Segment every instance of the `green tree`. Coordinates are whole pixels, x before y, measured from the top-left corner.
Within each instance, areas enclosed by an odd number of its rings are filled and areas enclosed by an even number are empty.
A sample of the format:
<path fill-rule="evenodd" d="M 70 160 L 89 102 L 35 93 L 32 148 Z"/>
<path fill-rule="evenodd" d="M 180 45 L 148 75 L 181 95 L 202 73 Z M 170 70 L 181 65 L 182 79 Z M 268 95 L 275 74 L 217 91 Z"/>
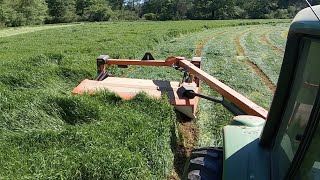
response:
<path fill-rule="evenodd" d="M 183 17 L 185 17 L 188 10 L 188 4 L 189 6 L 191 2 L 189 3 L 183 4 L 183 2 L 188 2 L 188 0 L 147 0 L 149 1 L 145 1 L 142 7 L 142 15 L 150 13 L 155 13 L 159 20 L 165 20 L 180 19 Z"/>
<path fill-rule="evenodd" d="M 84 16 L 82 15 L 84 14 L 86 9 L 93 4 L 94 4 L 94 0 L 76 0 L 76 14 L 80 16 Z"/>
<path fill-rule="evenodd" d="M 21 26 L 25 25 L 42 24 L 47 16 L 47 5 L 45 1 L 43 0 L 2 0 L 0 4 L 0 23 L 6 26 Z"/>
<path fill-rule="evenodd" d="M 191 12 L 190 10 L 189 17 L 191 19 L 212 19 L 212 0 L 193 0 L 193 7 Z"/>
<path fill-rule="evenodd" d="M 48 14 L 47 13 L 48 9 L 47 4 L 44 0 L 20 0 L 20 5 L 18 9 L 18 11 L 22 13 L 26 19 L 26 23 L 27 25 L 36 24 L 42 24 L 45 20 Z"/>
<path fill-rule="evenodd" d="M 49 16 L 46 22 L 53 23 L 68 22 L 72 22 L 77 20 L 76 9 L 76 4 L 75 0 L 47 0 L 49 12 Z"/>
<path fill-rule="evenodd" d="M 223 0 L 225 1 L 217 0 L 213 0 L 211 3 L 212 18 L 215 19 L 231 19 L 234 15 L 234 1 L 232 0 Z"/>
<path fill-rule="evenodd" d="M 84 13 L 85 18 L 86 16 L 86 20 L 91 21 L 108 21 L 113 14 L 113 12 L 111 8 L 106 1 L 101 0 L 97 0 L 97 1 L 92 2 L 92 4 L 88 6 L 90 7 L 85 8 Z"/>
<path fill-rule="evenodd" d="M 122 9 L 124 4 L 124 0 L 107 0 L 107 1 L 111 6 L 113 10 L 117 10 Z"/>
<path fill-rule="evenodd" d="M 225 1 L 217 0 L 194 0 L 193 3 L 193 7 L 191 13 L 189 10 L 189 18 L 194 19 L 230 19 L 234 17 L 234 7 L 235 5 L 234 0 L 223 0 Z"/>
<path fill-rule="evenodd" d="M 262 0 L 256 0 L 258 1 L 253 1 L 249 4 L 248 2 L 246 5 L 247 6 L 246 8 L 248 12 L 250 18 L 257 19 L 262 19 L 267 17 L 267 15 L 271 13 L 278 8 L 277 3 L 279 1 L 273 0 L 268 0 L 270 1 Z"/>
<path fill-rule="evenodd" d="M 177 0 L 176 3 L 176 10 L 175 19 L 186 19 L 187 17 L 188 12 L 192 9 L 192 1 L 190 0 Z"/>

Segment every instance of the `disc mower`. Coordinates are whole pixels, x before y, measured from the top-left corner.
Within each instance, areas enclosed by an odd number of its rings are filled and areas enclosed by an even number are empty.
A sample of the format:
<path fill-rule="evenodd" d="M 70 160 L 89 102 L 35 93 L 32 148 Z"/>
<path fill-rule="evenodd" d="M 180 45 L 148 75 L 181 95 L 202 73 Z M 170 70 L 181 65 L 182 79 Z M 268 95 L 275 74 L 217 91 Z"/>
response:
<path fill-rule="evenodd" d="M 76 94 L 89 93 L 93 93 L 100 90 L 108 90 L 115 93 L 125 100 L 131 99 L 140 92 L 144 92 L 153 97 L 160 98 L 162 94 L 167 94 L 172 105 L 180 112 L 191 118 L 195 118 L 196 111 L 199 97 L 215 102 L 220 103 L 225 107 L 236 115 L 245 114 L 250 114 L 265 118 L 267 115 L 267 111 L 210 75 L 200 69 L 201 63 L 201 57 L 196 57 L 189 61 L 182 57 L 170 57 L 165 60 L 146 60 L 112 59 L 106 55 L 102 55 L 97 58 L 97 78 L 94 80 L 89 80 L 87 79 L 81 82 L 72 92 Z M 167 66 L 184 72 L 183 78 L 182 82 L 170 81 L 153 80 L 135 79 L 115 77 L 110 77 L 110 73 L 107 68 L 112 65 L 117 65 L 123 67 L 131 65 L 148 66 Z M 221 98 L 216 98 L 210 97 L 200 94 L 200 80 L 204 82 L 223 96 Z M 145 57 L 149 55 L 152 57 L 151 53 L 146 53 Z"/>

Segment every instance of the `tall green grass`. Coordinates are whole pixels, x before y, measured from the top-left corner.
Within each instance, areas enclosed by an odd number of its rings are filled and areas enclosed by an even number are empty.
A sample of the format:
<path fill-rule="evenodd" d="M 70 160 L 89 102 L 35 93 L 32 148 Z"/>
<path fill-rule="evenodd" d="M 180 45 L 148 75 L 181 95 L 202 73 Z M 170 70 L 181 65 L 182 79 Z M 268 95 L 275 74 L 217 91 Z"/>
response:
<path fill-rule="evenodd" d="M 22 131 L 1 131 L 0 144 L 0 177 L 7 179 L 121 179 L 164 179 L 171 169 L 173 160 L 171 146 L 175 137 L 174 112 L 166 99 L 154 100 L 139 94 L 133 101 L 124 101 L 112 94 L 103 92 L 93 96 L 60 96 L 41 97 L 42 101 L 28 107 L 36 114 L 25 114 L 27 110 L 21 109 L 26 118 L 21 119 L 20 124 L 12 124 L 6 123 L 8 129 L 24 128 Z M 43 124 L 34 124 L 42 121 Z"/>

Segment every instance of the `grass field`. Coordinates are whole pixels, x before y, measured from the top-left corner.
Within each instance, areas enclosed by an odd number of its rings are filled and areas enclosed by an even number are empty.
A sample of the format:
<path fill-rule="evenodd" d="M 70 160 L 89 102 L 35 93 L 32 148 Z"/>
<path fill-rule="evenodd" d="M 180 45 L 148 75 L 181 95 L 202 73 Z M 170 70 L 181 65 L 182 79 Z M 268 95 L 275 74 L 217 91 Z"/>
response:
<path fill-rule="evenodd" d="M 284 49 L 285 35 L 289 25 L 287 20 L 236 20 L 234 21 L 196 21 L 164 22 L 116 22 L 75 24 L 56 26 L 42 26 L 0 30 L 0 142 L 0 179 L 41 179 L 45 178 L 74 179 L 167 179 L 172 172 L 176 146 L 184 141 L 177 127 L 182 123 L 177 123 L 175 112 L 165 98 L 159 100 L 151 99 L 142 94 L 131 101 L 123 101 L 114 95 L 103 91 L 95 96 L 76 96 L 69 93 L 82 79 L 95 77 L 95 58 L 101 54 L 107 54 L 114 58 L 141 58 L 147 50 L 160 60 L 172 55 L 188 57 L 203 55 L 202 68 L 264 107 L 268 108 L 273 92 L 272 86 L 276 84 Z M 233 117 L 220 106 L 201 100 L 197 119 L 193 123 L 199 130 L 196 146 L 204 146 L 221 145 L 221 127 L 229 122 Z M 180 80 L 182 75 L 173 69 L 156 67 L 129 67 L 128 69 L 111 69 L 116 76 L 155 79 Z M 202 94 L 218 95 L 203 84 Z M 257 75 L 257 68 L 262 70 Z"/>

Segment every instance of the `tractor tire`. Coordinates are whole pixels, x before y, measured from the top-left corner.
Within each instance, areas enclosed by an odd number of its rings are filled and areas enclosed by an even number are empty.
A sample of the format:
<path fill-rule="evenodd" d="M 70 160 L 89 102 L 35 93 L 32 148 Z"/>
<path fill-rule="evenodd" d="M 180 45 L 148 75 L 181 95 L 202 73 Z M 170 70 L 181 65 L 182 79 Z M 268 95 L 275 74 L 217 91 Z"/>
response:
<path fill-rule="evenodd" d="M 194 149 L 191 153 L 191 155 L 185 166 L 183 177 L 182 179 L 185 180 L 220 180 L 222 179 L 222 175 L 223 165 L 222 166 L 223 158 L 223 152 L 222 148 L 202 148 L 198 149 Z"/>

